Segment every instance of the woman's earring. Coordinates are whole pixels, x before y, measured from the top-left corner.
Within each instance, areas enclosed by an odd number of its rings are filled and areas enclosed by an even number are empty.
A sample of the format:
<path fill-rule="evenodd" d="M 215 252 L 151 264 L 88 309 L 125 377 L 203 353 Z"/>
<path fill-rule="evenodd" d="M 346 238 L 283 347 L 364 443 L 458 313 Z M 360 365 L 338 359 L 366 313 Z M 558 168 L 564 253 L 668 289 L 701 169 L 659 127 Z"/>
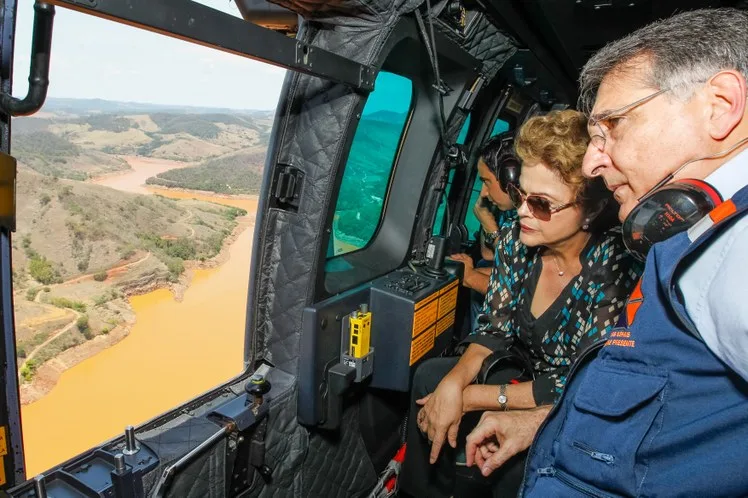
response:
<path fill-rule="evenodd" d="M 587 218 L 582 226 L 582 228 L 585 232 L 586 231 L 589 229 L 589 222 L 590 222 L 589 218 Z"/>

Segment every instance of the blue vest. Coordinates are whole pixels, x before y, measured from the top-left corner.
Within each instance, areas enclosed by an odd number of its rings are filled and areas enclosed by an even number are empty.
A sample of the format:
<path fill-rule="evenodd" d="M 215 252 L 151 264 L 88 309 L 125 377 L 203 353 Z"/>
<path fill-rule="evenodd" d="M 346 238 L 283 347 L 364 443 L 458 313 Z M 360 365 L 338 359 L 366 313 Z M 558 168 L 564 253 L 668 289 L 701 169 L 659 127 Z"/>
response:
<path fill-rule="evenodd" d="M 654 246 L 648 256 L 641 282 L 630 298 L 617 326 L 594 359 L 588 360 L 594 353 L 583 355 L 572 370 L 563 396 L 541 428 L 530 451 L 521 496 L 533 497 L 630 496 L 748 496 L 748 384 L 714 355 L 700 338 L 681 301 L 675 282 L 684 266 L 738 218 L 748 213 L 748 186 L 732 197 L 736 212 L 715 224 L 692 243 L 684 232 Z M 735 296 L 733 306 L 748 306 L 745 292 Z"/>

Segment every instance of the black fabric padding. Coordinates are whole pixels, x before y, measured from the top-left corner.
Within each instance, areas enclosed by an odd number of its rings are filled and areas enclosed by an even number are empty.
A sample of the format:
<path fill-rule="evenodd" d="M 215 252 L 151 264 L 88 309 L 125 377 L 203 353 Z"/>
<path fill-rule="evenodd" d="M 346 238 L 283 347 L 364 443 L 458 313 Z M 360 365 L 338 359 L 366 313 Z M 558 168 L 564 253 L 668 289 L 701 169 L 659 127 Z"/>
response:
<path fill-rule="evenodd" d="M 328 23 L 338 26 L 364 27 L 368 25 L 381 25 L 392 21 L 393 16 L 406 12 L 410 12 L 416 6 L 421 4 L 424 0 L 331 0 L 270 0 L 271 2 L 302 15 L 305 19 Z M 446 0 L 435 0 L 431 2 L 433 15 L 438 15 L 446 4 Z"/>
<path fill-rule="evenodd" d="M 297 374 L 299 357 L 312 352 L 299 350 L 303 309 L 313 303 L 317 275 L 325 270 L 317 266 L 327 252 L 325 232 L 328 213 L 336 208 L 335 179 L 344 166 L 348 147 L 366 97 L 346 86 L 309 76 L 288 72 L 281 104 L 282 113 L 277 116 L 267 160 L 266 175 L 272 175 L 277 165 L 290 165 L 301 170 L 304 176 L 298 213 L 269 208 L 269 194 L 263 192 L 260 203 L 254 259 L 254 277 L 250 293 L 254 300 L 248 323 L 250 329 L 249 360 L 251 364 L 263 358 L 276 366 L 274 371 L 293 380 Z M 266 445 L 266 463 L 273 468 L 273 481 L 268 484 L 256 480 L 250 496 L 267 497 L 299 497 L 314 496 L 337 497 L 364 496 L 377 479 L 360 435 L 355 406 L 346 411 L 338 436 L 314 434 L 297 423 L 297 387 L 293 385 L 283 395 L 272 400 Z M 399 19 L 419 7 L 423 0 L 401 0 L 390 2 L 380 0 L 294 1 L 274 1 L 305 16 L 298 38 L 307 43 L 367 65 L 378 67 L 382 62 L 384 48 Z M 511 42 L 488 23 L 479 23 L 463 46 L 482 61 L 492 76 L 515 49 Z M 455 137 L 466 115 L 458 111 L 448 125 L 450 136 Z M 433 2 L 436 10 L 445 2 Z M 425 209 L 437 209 L 436 202 Z"/>
<path fill-rule="evenodd" d="M 325 498 L 330 497 L 348 498 L 367 496 L 376 483 L 378 477 L 369 458 L 366 448 L 360 435 L 358 405 L 354 404 L 344 411 L 341 422 L 341 430 L 337 433 L 326 434 L 322 433 L 315 434 L 310 440 L 308 454 L 302 475 L 304 496 Z M 336 461 L 336 465 L 329 464 Z"/>
<path fill-rule="evenodd" d="M 268 165 L 289 164 L 302 170 L 305 175 L 298 213 L 270 209 L 265 215 L 260 229 L 262 244 L 254 250 L 261 250 L 256 279 L 257 289 L 253 329 L 254 350 L 251 359 L 265 358 L 279 368 L 296 375 L 302 311 L 312 298 L 318 255 L 326 253 L 326 247 L 322 247 L 326 210 L 334 209 L 333 186 L 338 167 L 344 167 L 343 155 L 348 145 L 348 130 L 356 126 L 358 113 L 365 97 L 346 86 L 290 72 L 287 77 L 286 114 L 275 126 L 280 127 Z M 306 27 L 303 31 L 304 41 L 368 65 L 379 62 L 380 52 L 399 16 L 392 14 L 385 24 L 366 28 L 336 27 L 335 31 Z M 414 8 L 421 0 L 403 3 L 403 8 Z"/>
<path fill-rule="evenodd" d="M 168 429 L 155 431 L 139 439 L 157 454 L 159 461 L 158 467 L 144 476 L 144 486 L 148 497 L 165 469 L 188 453 L 219 430 L 220 426 L 202 417 L 187 417 L 181 423 Z M 217 443 L 176 475 L 166 494 L 166 498 L 221 498 L 226 496 L 226 440 L 224 439 Z"/>

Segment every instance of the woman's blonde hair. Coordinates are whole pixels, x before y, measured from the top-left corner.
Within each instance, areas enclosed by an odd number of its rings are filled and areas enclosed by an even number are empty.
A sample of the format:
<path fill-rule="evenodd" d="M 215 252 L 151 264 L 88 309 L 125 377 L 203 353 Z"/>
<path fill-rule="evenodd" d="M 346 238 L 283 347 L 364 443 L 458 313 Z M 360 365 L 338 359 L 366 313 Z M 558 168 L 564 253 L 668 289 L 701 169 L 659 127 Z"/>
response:
<path fill-rule="evenodd" d="M 582 162 L 589 143 L 589 135 L 587 129 L 587 120 L 584 114 L 575 110 L 551 111 L 543 116 L 537 116 L 530 119 L 521 127 L 515 141 L 515 150 L 522 163 L 534 164 L 540 162 L 559 174 L 563 181 L 572 188 L 576 200 L 580 205 L 587 216 L 588 231 L 603 231 L 617 224 L 617 206 L 610 192 L 600 178 L 590 179 L 584 177 L 582 171 Z"/>
<path fill-rule="evenodd" d="M 521 127 L 515 142 L 516 153 L 522 162 L 532 164 L 541 162 L 560 175 L 565 183 L 572 187 L 576 196 L 580 195 L 586 184 L 586 180 L 582 173 L 582 160 L 586 152 L 589 141 L 589 137 L 587 129 L 587 119 L 583 113 L 573 110 L 553 111 L 545 115 L 531 118 Z"/>

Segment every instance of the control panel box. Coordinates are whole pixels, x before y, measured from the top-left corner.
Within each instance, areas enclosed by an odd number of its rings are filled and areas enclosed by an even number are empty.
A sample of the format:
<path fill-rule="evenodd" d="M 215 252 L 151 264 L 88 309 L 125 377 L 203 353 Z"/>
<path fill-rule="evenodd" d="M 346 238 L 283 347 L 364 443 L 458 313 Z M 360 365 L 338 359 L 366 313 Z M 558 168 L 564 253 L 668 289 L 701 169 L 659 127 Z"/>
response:
<path fill-rule="evenodd" d="M 370 309 L 372 314 L 371 331 L 371 346 L 376 349 L 371 387 L 408 392 L 412 375 L 419 363 L 428 358 L 438 356 L 449 346 L 454 326 L 459 282 L 453 275 L 446 274 L 441 277 L 434 277 L 404 269 L 395 271 L 374 281 L 371 286 Z"/>

